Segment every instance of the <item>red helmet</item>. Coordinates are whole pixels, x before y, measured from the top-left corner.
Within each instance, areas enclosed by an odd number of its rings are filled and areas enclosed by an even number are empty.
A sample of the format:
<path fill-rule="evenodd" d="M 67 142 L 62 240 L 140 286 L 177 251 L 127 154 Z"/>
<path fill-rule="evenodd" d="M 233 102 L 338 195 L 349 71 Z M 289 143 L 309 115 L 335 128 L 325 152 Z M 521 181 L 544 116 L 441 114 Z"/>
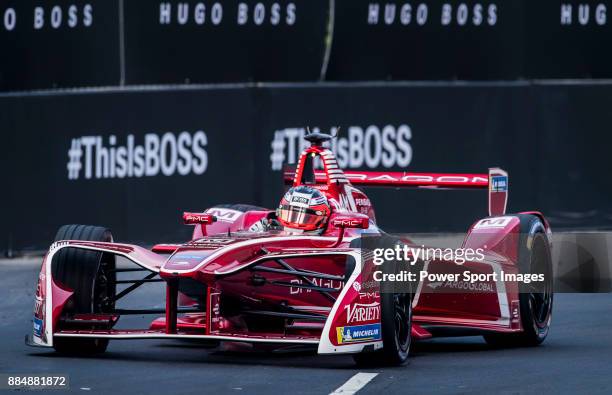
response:
<path fill-rule="evenodd" d="M 283 197 L 277 210 L 277 217 L 279 221 L 284 227 L 308 232 L 313 231 L 321 231 L 324 229 L 331 212 L 330 206 L 327 199 L 319 190 L 306 186 L 297 186 L 289 189 Z"/>

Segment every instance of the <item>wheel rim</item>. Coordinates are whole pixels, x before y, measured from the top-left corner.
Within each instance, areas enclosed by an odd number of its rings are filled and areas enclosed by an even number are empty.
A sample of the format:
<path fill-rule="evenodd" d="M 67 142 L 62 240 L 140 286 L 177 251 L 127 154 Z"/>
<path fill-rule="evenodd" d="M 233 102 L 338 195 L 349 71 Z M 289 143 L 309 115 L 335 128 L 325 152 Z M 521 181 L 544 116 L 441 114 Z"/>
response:
<path fill-rule="evenodd" d="M 114 310 L 115 276 L 113 272 L 114 266 L 113 262 L 109 260 L 109 256 L 105 259 L 102 255 L 98 271 L 94 285 L 93 312 L 101 313 L 110 312 Z"/>
<path fill-rule="evenodd" d="M 410 298 L 408 294 L 394 294 L 394 307 L 395 313 L 394 317 L 395 325 L 395 339 L 399 350 L 406 354 L 409 349 L 411 338 L 411 313 Z"/>

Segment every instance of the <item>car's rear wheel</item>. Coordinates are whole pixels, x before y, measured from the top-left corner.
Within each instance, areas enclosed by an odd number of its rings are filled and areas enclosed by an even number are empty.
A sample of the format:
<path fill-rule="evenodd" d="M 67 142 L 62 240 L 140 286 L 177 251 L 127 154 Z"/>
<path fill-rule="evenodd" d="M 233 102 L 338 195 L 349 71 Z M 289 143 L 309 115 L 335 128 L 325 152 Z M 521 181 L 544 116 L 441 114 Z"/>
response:
<path fill-rule="evenodd" d="M 53 259 L 52 268 L 53 279 L 60 284 L 74 291 L 73 295 L 65 305 L 62 317 L 78 314 L 105 313 L 114 309 L 115 282 L 116 278 L 115 269 L 115 255 L 72 248 L 66 248 L 59 251 Z M 68 354 L 91 354 L 104 352 L 108 345 L 108 339 L 70 338 L 55 337 L 52 342 L 56 351 Z M 112 233 L 107 228 L 87 225 L 64 225 L 57 232 L 55 240 L 80 240 L 104 242 L 113 242 Z M 77 329 L 63 327 L 60 318 L 59 329 Z"/>
<path fill-rule="evenodd" d="M 553 286 L 552 263 L 550 245 L 541 220 L 534 216 L 521 216 L 521 245 L 519 249 L 519 267 L 521 273 L 541 274 L 545 277 L 543 282 L 519 283 L 520 293 L 519 297 L 520 313 L 523 328 L 523 332 L 515 334 L 492 334 L 483 336 L 488 343 L 498 347 L 535 346 L 541 344 L 548 334 L 552 317 L 553 295 Z"/>

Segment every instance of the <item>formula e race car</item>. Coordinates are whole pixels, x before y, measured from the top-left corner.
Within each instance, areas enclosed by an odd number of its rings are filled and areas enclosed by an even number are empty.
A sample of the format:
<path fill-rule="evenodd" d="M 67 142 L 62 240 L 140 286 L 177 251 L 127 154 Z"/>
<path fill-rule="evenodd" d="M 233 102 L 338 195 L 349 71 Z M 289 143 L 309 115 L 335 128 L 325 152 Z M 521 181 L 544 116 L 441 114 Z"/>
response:
<path fill-rule="evenodd" d="M 311 348 L 321 354 L 352 354 L 358 364 L 403 364 L 407 359 L 412 341 L 438 336 L 482 335 L 488 343 L 502 346 L 539 344 L 546 338 L 550 325 L 553 302 L 550 227 L 539 211 L 507 214 L 508 174 L 495 167 L 486 174 L 451 174 L 341 171 L 332 151 L 323 145 L 333 136 L 315 131 L 304 137 L 312 144 L 301 153 L 294 172 L 284 172 L 285 183 L 290 187 L 276 211 L 242 204 L 219 205 L 198 213 L 183 213 L 184 222 L 194 226 L 192 239 L 184 244 L 158 244 L 151 249 L 115 242 L 108 228 L 83 225 L 63 225 L 43 261 L 36 292 L 32 334 L 26 337 L 26 344 L 53 348 L 60 353 L 89 354 L 105 351 L 110 339 L 196 339 L 208 345 L 229 344 L 278 349 Z M 390 287 L 380 280 L 380 267 L 388 279 L 399 274 L 397 260 L 378 266 L 374 249 L 366 246 L 365 238 L 393 251 L 419 246 L 405 238 L 387 235 L 378 227 L 371 201 L 357 186 L 409 187 L 446 189 L 479 187 L 488 191 L 489 217 L 477 220 L 469 229 L 461 248 L 481 251 L 478 257 L 461 262 L 442 256 L 419 260 L 411 269 L 427 275 L 405 287 Z M 166 300 L 150 300 L 152 308 L 138 309 L 119 308 L 123 298 L 149 282 L 160 282 L 165 286 Z M 128 315 L 155 316 L 140 328 L 123 327 L 120 318 Z M 519 281 L 519 276 L 538 272 L 545 279 L 537 284 Z M 475 281 L 443 276 L 467 272 L 477 277 Z"/>

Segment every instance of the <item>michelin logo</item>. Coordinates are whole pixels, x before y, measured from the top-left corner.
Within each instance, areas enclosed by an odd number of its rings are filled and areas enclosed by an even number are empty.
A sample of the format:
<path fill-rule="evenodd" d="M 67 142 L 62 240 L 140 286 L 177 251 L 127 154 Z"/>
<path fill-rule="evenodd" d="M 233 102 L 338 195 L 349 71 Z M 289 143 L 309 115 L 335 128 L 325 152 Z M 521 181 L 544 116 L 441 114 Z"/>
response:
<path fill-rule="evenodd" d="M 353 343 L 358 342 L 373 341 L 381 339 L 381 324 L 367 324 L 369 325 L 364 325 L 341 327 L 336 327 L 337 333 L 338 344 Z"/>
<path fill-rule="evenodd" d="M 43 327 L 43 323 L 41 319 L 34 317 L 33 322 L 33 331 L 35 336 L 41 338 L 42 338 Z"/>

